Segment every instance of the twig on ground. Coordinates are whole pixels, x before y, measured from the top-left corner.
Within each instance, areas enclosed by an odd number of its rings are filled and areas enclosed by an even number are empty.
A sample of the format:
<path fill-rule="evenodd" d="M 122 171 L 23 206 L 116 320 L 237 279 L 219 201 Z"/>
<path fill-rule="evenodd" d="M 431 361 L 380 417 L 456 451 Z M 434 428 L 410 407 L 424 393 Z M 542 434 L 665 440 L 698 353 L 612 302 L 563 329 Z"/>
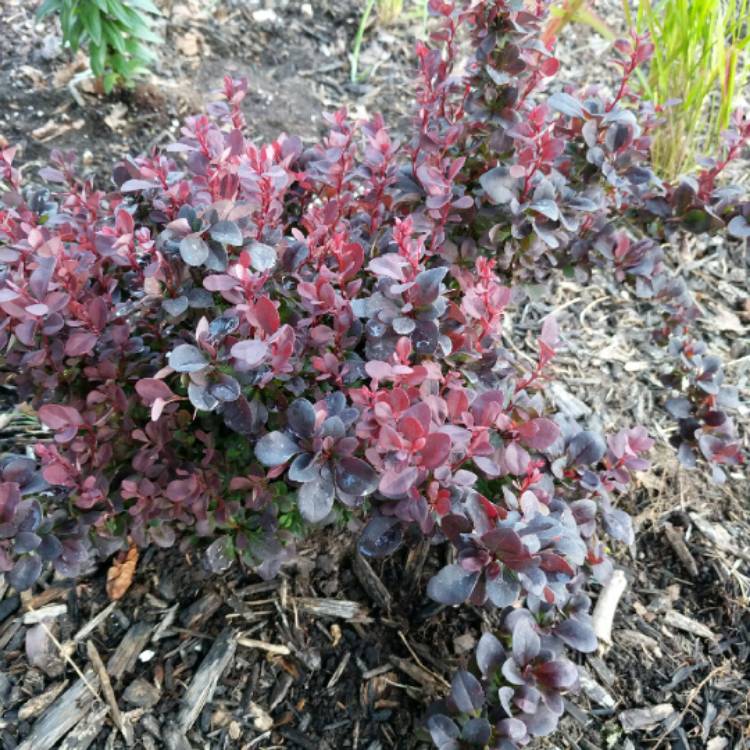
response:
<path fill-rule="evenodd" d="M 612 645 L 612 629 L 614 618 L 619 601 L 627 586 L 627 579 L 624 572 L 618 569 L 613 572 L 612 576 L 600 594 L 592 615 L 592 625 L 597 638 L 608 645 Z"/>

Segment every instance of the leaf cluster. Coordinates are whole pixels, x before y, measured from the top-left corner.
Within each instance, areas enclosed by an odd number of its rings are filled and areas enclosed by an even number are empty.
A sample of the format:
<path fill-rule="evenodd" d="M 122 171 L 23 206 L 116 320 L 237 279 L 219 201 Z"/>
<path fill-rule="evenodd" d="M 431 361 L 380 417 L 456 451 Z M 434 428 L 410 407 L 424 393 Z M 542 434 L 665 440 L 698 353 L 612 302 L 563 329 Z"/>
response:
<path fill-rule="evenodd" d="M 151 0 L 44 0 L 38 11 L 39 18 L 54 13 L 59 15 L 62 30 L 63 40 L 73 52 L 84 46 L 88 49 L 91 71 L 95 77 L 101 80 L 104 91 L 108 93 L 117 85 L 130 85 L 136 76 L 144 72 L 156 58 L 149 45 L 161 43 L 161 39 L 152 31 L 149 14 L 158 15 L 159 11 Z"/>

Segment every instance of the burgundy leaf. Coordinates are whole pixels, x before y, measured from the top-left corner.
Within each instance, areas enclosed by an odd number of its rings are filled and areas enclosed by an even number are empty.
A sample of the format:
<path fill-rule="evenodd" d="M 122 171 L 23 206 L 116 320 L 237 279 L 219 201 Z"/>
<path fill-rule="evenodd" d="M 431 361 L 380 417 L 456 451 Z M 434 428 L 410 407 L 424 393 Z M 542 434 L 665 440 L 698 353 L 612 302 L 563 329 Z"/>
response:
<path fill-rule="evenodd" d="M 485 698 L 484 691 L 479 681 L 469 672 L 461 670 L 454 675 L 451 685 L 451 698 L 460 712 L 465 713 L 472 713 L 478 710 L 483 706 Z"/>
<path fill-rule="evenodd" d="M 300 452 L 300 447 L 291 436 L 284 432 L 276 431 L 265 434 L 255 445 L 255 454 L 259 461 L 267 466 L 277 466 L 286 462 L 296 454 Z"/>
<path fill-rule="evenodd" d="M 305 520 L 311 523 L 318 523 L 324 520 L 332 510 L 334 501 L 334 485 L 330 472 L 325 467 L 316 479 L 302 485 L 298 492 L 298 502 L 300 513 Z"/>
<path fill-rule="evenodd" d="M 471 594 L 479 578 L 480 572 L 466 572 L 460 565 L 452 564 L 442 568 L 439 573 L 430 579 L 427 588 L 427 595 L 437 602 L 448 605 L 456 605 L 465 602 Z"/>
<path fill-rule="evenodd" d="M 378 487 L 378 477 L 374 469 L 364 461 L 356 457 L 346 456 L 335 462 L 335 478 L 337 487 L 346 494 L 354 496 L 368 496 Z"/>
<path fill-rule="evenodd" d="M 172 351 L 168 355 L 169 366 L 178 372 L 188 373 L 197 372 L 205 369 L 208 365 L 207 361 L 203 353 L 195 346 L 188 344 L 180 344 Z"/>
<path fill-rule="evenodd" d="M 415 467 L 408 467 L 400 471 L 389 470 L 381 477 L 378 488 L 385 497 L 397 499 L 406 494 L 415 484 L 418 474 L 418 469 Z"/>

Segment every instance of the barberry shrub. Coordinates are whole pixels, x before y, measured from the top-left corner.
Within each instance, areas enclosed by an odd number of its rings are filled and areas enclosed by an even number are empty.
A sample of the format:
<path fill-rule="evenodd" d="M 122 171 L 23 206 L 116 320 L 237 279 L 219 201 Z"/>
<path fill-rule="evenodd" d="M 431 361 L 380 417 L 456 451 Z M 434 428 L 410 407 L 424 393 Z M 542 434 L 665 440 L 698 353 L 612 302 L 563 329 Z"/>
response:
<path fill-rule="evenodd" d="M 627 82 L 651 52 L 646 38 L 618 44 L 623 77 L 616 94 L 549 90 L 559 64 L 539 39 L 546 4 L 479 0 L 464 4 L 431 0 L 438 25 L 430 46 L 420 45 L 414 129 L 398 144 L 379 116 L 353 124 L 342 110 L 329 117 L 329 135 L 310 148 L 286 134 L 261 147 L 249 140 L 241 106 L 247 83 L 225 79 L 223 100 L 185 123 L 179 143 L 117 165 L 109 192 L 77 177 L 74 156 L 57 152 L 41 174 L 48 188 L 24 187 L 10 148 L 2 152 L 0 208 L 0 335 L 5 377 L 34 406 L 52 438 L 35 446 L 37 462 L 19 456 L 3 460 L 0 488 L 0 569 L 18 590 L 32 585 L 46 562 L 66 577 L 130 544 L 201 546 L 209 568 L 220 572 L 236 560 L 269 577 L 293 554 L 294 537 L 303 527 L 337 520 L 356 530 L 363 555 L 386 556 L 419 535 L 450 546 L 452 560 L 429 581 L 426 591 L 437 603 L 494 607 L 497 630 L 481 637 L 474 664 L 456 674 L 450 696 L 426 723 L 437 746 L 514 748 L 553 730 L 563 710 L 562 693 L 577 688 L 577 672 L 566 650 L 594 651 L 587 587 L 611 574 L 605 539 L 632 542 L 633 530 L 617 499 L 647 462 L 652 440 L 641 425 L 607 435 L 555 412 L 546 396 L 561 334 L 553 317 L 539 322 L 536 358 L 518 358 L 506 344 L 505 312 L 560 271 L 584 281 L 594 272 L 606 274 L 664 313 L 654 337 L 675 359 L 664 379 L 683 462 L 707 464 L 718 482 L 743 458 L 728 410 L 737 395 L 722 382 L 721 366 L 690 333 L 697 311 L 685 284 L 671 274 L 659 246 L 675 232 L 726 230 L 737 237 L 750 236 L 750 207 L 735 189 L 716 184 L 720 171 L 750 137 L 750 126 L 738 118 L 721 157 L 692 180 L 664 183 L 648 166 L 649 138 L 658 123 L 631 95 Z M 459 31 L 468 30 L 471 57 L 461 62 Z"/>

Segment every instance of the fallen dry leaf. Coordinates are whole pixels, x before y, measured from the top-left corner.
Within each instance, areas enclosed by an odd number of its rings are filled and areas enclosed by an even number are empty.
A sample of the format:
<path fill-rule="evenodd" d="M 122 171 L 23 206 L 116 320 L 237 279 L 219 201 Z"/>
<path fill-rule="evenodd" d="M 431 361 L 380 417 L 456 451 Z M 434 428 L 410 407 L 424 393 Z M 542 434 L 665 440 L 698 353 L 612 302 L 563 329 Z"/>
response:
<path fill-rule="evenodd" d="M 121 553 L 116 557 L 107 573 L 106 591 L 108 596 L 111 600 L 118 600 L 122 598 L 132 584 L 138 560 L 139 554 L 137 547 L 133 544 L 124 555 Z"/>
<path fill-rule="evenodd" d="M 57 138 L 72 129 L 72 124 L 60 123 L 54 121 L 50 121 L 45 124 L 33 130 L 31 133 L 32 138 L 40 142 L 45 142 Z"/>
<path fill-rule="evenodd" d="M 127 121 L 128 108 L 126 104 L 119 102 L 112 105 L 108 114 L 103 118 L 105 123 L 114 133 L 124 129 Z"/>
<path fill-rule="evenodd" d="M 188 32 L 178 36 L 176 40 L 176 45 L 178 52 L 187 57 L 195 57 L 200 56 L 205 43 L 204 37 L 200 33 L 194 32 Z"/>

